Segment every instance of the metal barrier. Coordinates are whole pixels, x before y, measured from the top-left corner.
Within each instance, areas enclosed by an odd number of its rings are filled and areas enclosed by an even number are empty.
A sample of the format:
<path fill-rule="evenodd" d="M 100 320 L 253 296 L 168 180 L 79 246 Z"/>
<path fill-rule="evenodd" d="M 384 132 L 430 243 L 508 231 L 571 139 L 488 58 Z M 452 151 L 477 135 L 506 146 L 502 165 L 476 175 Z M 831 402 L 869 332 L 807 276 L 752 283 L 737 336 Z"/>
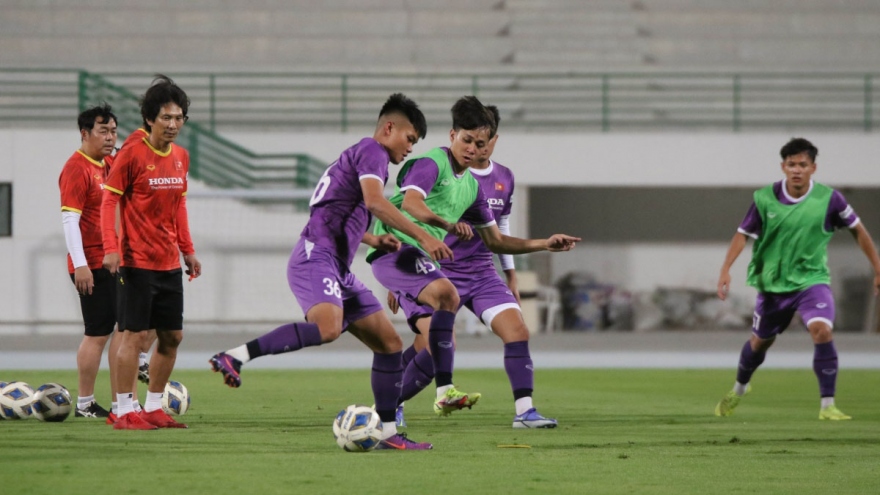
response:
<path fill-rule="evenodd" d="M 432 128 L 450 125 L 449 107 L 459 96 L 472 93 L 500 108 L 505 129 L 528 131 L 568 131 L 589 132 L 691 130 L 740 131 L 775 129 L 810 129 L 872 131 L 880 113 L 874 73 L 502 73 L 473 74 L 427 73 L 175 73 L 170 75 L 186 89 L 193 103 L 190 117 L 207 131 L 274 129 L 340 131 L 373 127 L 378 109 L 391 92 L 402 92 L 419 102 Z M 124 90 L 129 99 L 143 93 L 154 75 L 146 73 L 107 73 L 100 76 L 74 70 L 0 69 L 0 125 L 38 124 L 69 125 L 76 108 L 98 96 Z"/>

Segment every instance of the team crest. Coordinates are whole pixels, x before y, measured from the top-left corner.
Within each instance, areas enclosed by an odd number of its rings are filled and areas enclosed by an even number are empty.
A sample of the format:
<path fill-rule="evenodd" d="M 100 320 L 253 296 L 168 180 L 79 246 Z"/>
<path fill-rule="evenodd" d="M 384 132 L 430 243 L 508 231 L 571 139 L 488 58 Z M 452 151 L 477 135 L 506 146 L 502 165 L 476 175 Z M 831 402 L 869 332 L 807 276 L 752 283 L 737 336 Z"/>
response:
<path fill-rule="evenodd" d="M 156 168 L 155 165 L 151 164 L 146 166 L 147 170 L 153 171 Z"/>
<path fill-rule="evenodd" d="M 175 166 L 177 170 L 182 170 L 182 162 L 178 160 L 175 161 Z"/>
<path fill-rule="evenodd" d="M 502 191 L 504 190 L 504 186 L 502 183 L 496 182 L 495 185 L 495 190 L 498 191 Z"/>
<path fill-rule="evenodd" d="M 95 180 L 100 181 L 102 178 L 100 174 L 96 174 L 93 176 Z"/>

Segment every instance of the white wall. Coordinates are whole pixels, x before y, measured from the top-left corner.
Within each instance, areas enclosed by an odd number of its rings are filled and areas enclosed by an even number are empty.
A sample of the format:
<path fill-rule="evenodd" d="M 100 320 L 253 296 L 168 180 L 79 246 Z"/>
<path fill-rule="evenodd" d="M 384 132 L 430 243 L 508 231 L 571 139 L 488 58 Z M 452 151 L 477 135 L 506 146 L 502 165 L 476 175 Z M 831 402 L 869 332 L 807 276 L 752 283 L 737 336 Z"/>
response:
<path fill-rule="evenodd" d="M 527 185 L 682 186 L 760 186 L 779 178 L 778 150 L 790 135 L 709 135 L 653 134 L 647 135 L 503 134 L 496 150 L 496 159 L 512 167 L 517 174 L 519 190 L 513 232 L 526 235 L 525 190 Z M 0 332 L 32 328 L 32 322 L 62 322 L 61 328 L 79 331 L 75 322 L 80 318 L 77 299 L 66 272 L 57 178 L 63 163 L 79 145 L 76 130 L 0 130 L 0 146 L 6 151 L 0 165 L 0 181 L 13 181 L 13 238 L 0 238 L 0 257 L 6 265 L 0 276 Z M 189 202 L 193 237 L 204 266 L 204 277 L 186 286 L 186 321 L 219 326 L 223 321 L 292 320 L 302 315 L 286 284 L 286 259 L 306 218 L 300 214 L 243 205 L 235 200 L 193 200 Z M 604 280 L 635 290 L 650 290 L 658 285 L 713 288 L 726 245 L 712 243 L 696 245 L 586 245 L 571 253 L 552 255 L 551 280 L 571 270 L 591 270 Z M 818 180 L 837 186 L 880 186 L 880 140 L 870 135 L 825 134 L 808 136 L 820 147 Z M 363 137 L 359 134 L 306 134 L 232 133 L 228 137 L 258 152 L 307 152 L 329 162 L 343 149 Z M 832 264 L 856 272 L 866 265 L 858 252 L 846 249 L 832 256 Z M 747 258 L 745 254 L 734 268 L 734 293 L 751 295 L 743 281 Z M 384 292 L 377 286 L 361 256 L 354 266 L 355 273 L 381 296 Z M 417 147 L 416 153 L 448 142 L 445 133 L 432 131 L 429 139 Z"/>

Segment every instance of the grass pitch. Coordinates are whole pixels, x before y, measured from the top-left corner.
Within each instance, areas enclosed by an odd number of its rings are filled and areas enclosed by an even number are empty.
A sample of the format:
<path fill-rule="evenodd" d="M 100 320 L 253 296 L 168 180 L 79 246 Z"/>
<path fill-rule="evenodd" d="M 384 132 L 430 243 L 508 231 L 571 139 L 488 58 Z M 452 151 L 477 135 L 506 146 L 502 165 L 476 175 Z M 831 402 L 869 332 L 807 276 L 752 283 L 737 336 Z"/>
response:
<path fill-rule="evenodd" d="M 753 389 L 730 418 L 713 417 L 714 404 L 732 385 L 735 370 L 538 370 L 535 403 L 544 415 L 558 418 L 561 426 L 554 430 L 514 430 L 511 392 L 503 370 L 456 371 L 456 383 L 462 390 L 483 392 L 482 400 L 475 408 L 437 419 L 431 409 L 431 393 L 425 393 L 406 404 L 409 436 L 434 443 L 434 451 L 347 453 L 335 446 L 331 425 L 337 411 L 352 403 L 372 404 L 368 371 L 244 371 L 242 389 L 227 389 L 219 375 L 204 371 L 178 371 L 172 378 L 185 383 L 192 396 L 191 410 L 182 418 L 190 429 L 143 432 L 116 431 L 98 421 L 71 417 L 63 423 L 41 423 L 36 420 L 0 422 L 0 493 L 133 494 L 180 493 L 205 494 L 419 494 L 426 493 L 509 494 L 514 493 L 669 494 L 744 493 L 779 494 L 877 493 L 880 458 L 880 411 L 878 407 L 879 371 L 842 371 L 838 386 L 838 406 L 856 419 L 842 422 L 819 421 L 817 385 L 812 370 L 761 370 L 754 376 Z M 23 380 L 36 387 L 51 380 L 67 385 L 75 398 L 76 372 L 41 372 L 0 370 L 0 380 Z M 108 407 L 108 376 L 102 371 L 98 383 L 99 401 Z"/>

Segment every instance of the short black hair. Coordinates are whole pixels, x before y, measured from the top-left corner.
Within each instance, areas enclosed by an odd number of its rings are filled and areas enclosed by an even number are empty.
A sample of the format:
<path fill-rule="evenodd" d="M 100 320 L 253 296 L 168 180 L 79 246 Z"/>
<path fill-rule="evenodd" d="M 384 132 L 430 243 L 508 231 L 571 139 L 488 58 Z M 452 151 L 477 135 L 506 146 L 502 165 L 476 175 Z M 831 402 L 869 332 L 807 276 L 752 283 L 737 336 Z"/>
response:
<path fill-rule="evenodd" d="M 492 113 L 489 109 L 484 106 L 476 96 L 465 96 L 456 101 L 451 110 L 452 116 L 452 128 L 457 131 L 461 129 L 472 130 L 483 128 L 487 128 L 492 136 L 494 136 L 496 122 Z"/>
<path fill-rule="evenodd" d="M 170 103 L 176 104 L 181 108 L 185 120 L 188 119 L 188 108 L 191 102 L 183 89 L 176 85 L 172 79 L 162 74 L 157 73 L 149 88 L 140 100 L 141 112 L 144 127 L 147 131 L 151 131 L 151 127 L 147 121 L 151 120 L 155 121 L 162 107 Z"/>
<path fill-rule="evenodd" d="M 497 133 L 498 128 L 500 125 L 500 121 L 501 119 L 499 109 L 494 105 L 488 105 L 486 108 L 491 112 L 493 117 L 495 121 L 495 125 L 492 132 L 490 137 L 494 137 Z"/>
<path fill-rule="evenodd" d="M 814 163 L 818 153 L 818 148 L 805 138 L 793 138 L 781 148 L 780 153 L 783 160 L 784 160 L 791 156 L 806 152 Z"/>
<path fill-rule="evenodd" d="M 81 131 L 86 129 L 89 133 L 93 129 L 96 123 L 103 124 L 107 124 L 112 120 L 118 124 L 118 118 L 112 113 L 112 109 L 110 105 L 105 102 L 100 105 L 87 109 L 80 113 L 77 120 L 79 129 Z M 99 117 L 101 121 L 98 122 Z"/>
<path fill-rule="evenodd" d="M 389 96 L 379 113 L 380 118 L 387 115 L 398 113 L 406 117 L 413 126 L 421 139 L 426 138 L 427 126 L 425 116 L 416 103 L 401 93 L 396 93 Z"/>

